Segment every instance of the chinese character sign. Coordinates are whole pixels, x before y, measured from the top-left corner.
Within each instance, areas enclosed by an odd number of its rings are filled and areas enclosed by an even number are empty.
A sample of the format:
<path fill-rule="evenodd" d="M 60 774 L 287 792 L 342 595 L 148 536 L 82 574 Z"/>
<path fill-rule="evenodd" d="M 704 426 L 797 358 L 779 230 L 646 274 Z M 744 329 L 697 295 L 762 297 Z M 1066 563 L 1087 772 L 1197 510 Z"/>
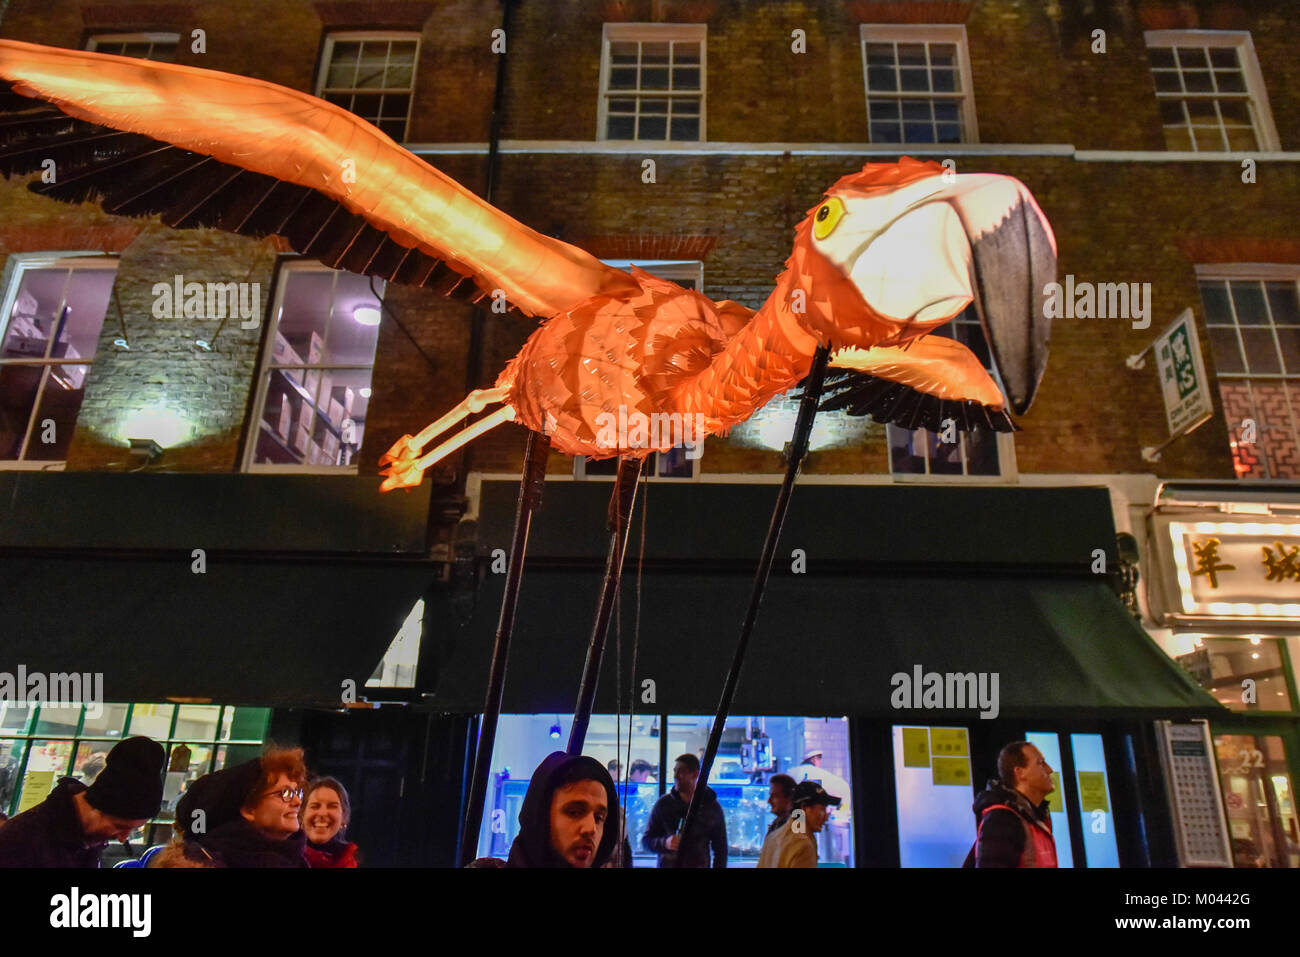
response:
<path fill-rule="evenodd" d="M 1272 523 L 1171 522 L 1170 527 L 1183 613 L 1219 617 L 1295 617 L 1300 615 L 1300 525 Z"/>
<path fill-rule="evenodd" d="M 1154 346 L 1171 437 L 1191 430 L 1211 416 L 1213 406 L 1208 382 L 1201 357 L 1201 352 L 1192 311 L 1188 309 L 1184 311 L 1168 330 L 1157 340 Z"/>

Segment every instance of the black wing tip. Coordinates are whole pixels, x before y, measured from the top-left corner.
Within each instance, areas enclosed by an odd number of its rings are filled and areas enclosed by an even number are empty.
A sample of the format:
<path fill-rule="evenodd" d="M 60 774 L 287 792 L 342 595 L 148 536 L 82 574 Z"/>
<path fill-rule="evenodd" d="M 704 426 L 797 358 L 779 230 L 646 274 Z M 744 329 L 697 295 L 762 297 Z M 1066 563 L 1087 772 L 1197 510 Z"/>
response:
<path fill-rule="evenodd" d="M 826 377 L 819 411 L 841 411 L 853 417 L 869 416 L 879 424 L 894 424 L 907 429 L 927 428 L 933 431 L 941 431 L 946 420 L 952 420 L 958 432 L 971 432 L 981 429 L 1009 433 L 1024 431 L 1005 410 L 994 410 L 972 400 L 945 400 L 878 376 L 846 370 L 838 370 Z"/>

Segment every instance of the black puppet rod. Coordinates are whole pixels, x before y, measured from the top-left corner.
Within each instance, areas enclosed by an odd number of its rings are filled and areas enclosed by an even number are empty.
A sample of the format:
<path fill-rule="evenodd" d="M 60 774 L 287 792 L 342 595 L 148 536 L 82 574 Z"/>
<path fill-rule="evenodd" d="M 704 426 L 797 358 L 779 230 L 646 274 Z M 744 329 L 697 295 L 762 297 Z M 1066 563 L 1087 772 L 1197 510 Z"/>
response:
<path fill-rule="evenodd" d="M 591 718 L 610 621 L 620 586 L 629 533 L 631 515 L 635 502 L 637 480 L 644 462 L 641 458 L 622 456 L 619 461 L 618 471 L 610 499 L 608 524 L 610 535 L 606 566 L 598 603 L 597 612 L 584 664 L 567 750 L 570 755 L 581 755 Z"/>
<path fill-rule="evenodd" d="M 820 399 L 829 358 L 829 347 L 820 345 L 813 359 L 812 368 L 806 380 L 798 411 L 793 438 L 787 460 L 787 467 L 764 542 L 747 612 L 700 766 L 700 773 L 684 820 L 679 832 L 678 849 L 675 864 L 680 867 L 686 858 L 683 852 L 702 803 L 701 795 L 707 783 L 732 703 L 747 649 L 758 614 L 799 469 L 808 449 L 813 422 Z"/>
<path fill-rule="evenodd" d="M 498 627 L 494 641 L 489 680 L 472 773 L 470 792 L 460 844 L 461 865 L 469 865 L 476 856 L 497 727 L 502 705 L 506 669 L 532 516 L 539 505 L 544 485 L 550 443 L 549 436 L 529 431 L 514 528 Z"/>

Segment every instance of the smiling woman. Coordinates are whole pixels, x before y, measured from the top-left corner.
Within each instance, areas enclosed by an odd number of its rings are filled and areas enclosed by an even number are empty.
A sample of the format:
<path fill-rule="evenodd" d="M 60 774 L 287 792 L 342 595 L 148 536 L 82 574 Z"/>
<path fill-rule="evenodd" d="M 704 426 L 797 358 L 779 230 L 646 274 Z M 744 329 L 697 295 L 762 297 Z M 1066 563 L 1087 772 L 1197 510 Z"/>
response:
<path fill-rule="evenodd" d="M 303 852 L 306 839 L 298 823 L 307 773 L 301 749 L 273 749 L 258 759 L 199 778 L 191 785 L 177 806 L 177 826 L 183 828 L 187 856 L 201 856 L 220 867 L 307 867 Z"/>
<path fill-rule="evenodd" d="M 315 780 L 307 787 L 300 818 L 308 841 L 304 853 L 309 865 L 314 868 L 358 868 L 357 845 L 346 840 L 345 833 L 351 817 L 351 806 L 347 792 L 342 783 L 331 777 L 323 777 Z"/>

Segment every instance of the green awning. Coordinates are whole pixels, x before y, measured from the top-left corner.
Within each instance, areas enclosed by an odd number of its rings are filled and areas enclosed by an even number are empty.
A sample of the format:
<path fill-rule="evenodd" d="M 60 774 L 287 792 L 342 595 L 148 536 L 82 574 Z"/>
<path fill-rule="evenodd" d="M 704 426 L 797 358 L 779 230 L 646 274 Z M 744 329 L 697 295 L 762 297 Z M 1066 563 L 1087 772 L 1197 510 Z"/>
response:
<path fill-rule="evenodd" d="M 0 623 L 0 671 L 15 674 L 20 664 L 30 673 L 103 673 L 103 694 L 107 701 L 161 701 L 170 698 L 198 698 L 233 704 L 280 705 L 341 704 L 344 679 L 353 679 L 359 694 L 411 609 L 437 575 L 438 565 L 418 560 L 271 558 L 207 554 L 205 574 L 194 574 L 188 551 L 171 557 L 117 556 L 38 557 L 9 554 L 0 558 L 4 603 Z"/>
<path fill-rule="evenodd" d="M 736 696 L 734 714 L 908 716 L 890 703 L 896 673 L 998 673 L 1000 716 L 1179 717 L 1220 713 L 1221 707 L 1157 647 L 1104 583 L 1095 579 L 1018 576 L 816 575 L 777 570 L 769 585 Z M 642 575 L 637 681 L 654 680 L 655 705 L 637 702 L 637 710 L 713 714 L 748 600 L 751 576 L 657 568 Z M 505 712 L 572 712 L 601 575 L 594 569 L 529 567 L 525 573 L 505 689 Z M 459 624 L 449 593 L 432 598 L 426 610 L 425 654 L 436 656 L 438 678 L 430 704 L 450 712 L 481 711 L 504 575 L 486 575 L 467 623 Z M 629 566 L 623 605 L 624 711 L 638 602 L 634 570 Z M 596 710 L 615 711 L 615 634 L 611 631 Z"/>

